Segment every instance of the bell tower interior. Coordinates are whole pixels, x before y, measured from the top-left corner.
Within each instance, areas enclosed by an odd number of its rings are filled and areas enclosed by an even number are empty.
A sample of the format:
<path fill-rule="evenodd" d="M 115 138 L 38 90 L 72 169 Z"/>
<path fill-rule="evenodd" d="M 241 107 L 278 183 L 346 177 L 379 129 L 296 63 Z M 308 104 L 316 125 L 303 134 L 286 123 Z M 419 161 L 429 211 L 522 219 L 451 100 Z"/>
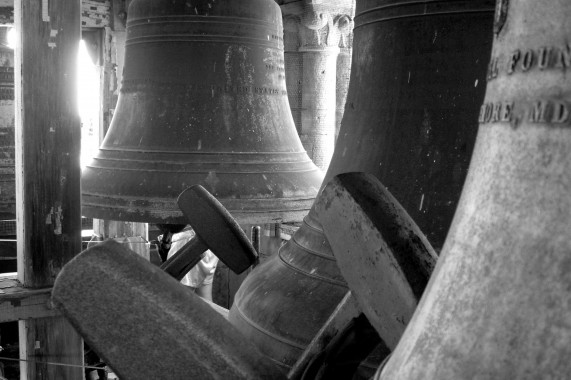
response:
<path fill-rule="evenodd" d="M 566 379 L 571 371 L 571 256 L 571 83 L 567 72 L 571 65 L 571 1 L 563 0 L 0 0 L 0 380 L 231 379 L 467 380 L 472 379 Z"/>

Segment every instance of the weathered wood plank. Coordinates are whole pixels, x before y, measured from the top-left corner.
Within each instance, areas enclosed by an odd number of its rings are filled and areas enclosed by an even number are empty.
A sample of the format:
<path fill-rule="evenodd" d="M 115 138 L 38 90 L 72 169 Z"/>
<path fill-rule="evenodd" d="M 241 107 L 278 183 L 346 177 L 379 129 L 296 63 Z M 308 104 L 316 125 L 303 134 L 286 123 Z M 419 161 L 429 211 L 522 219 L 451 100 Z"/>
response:
<path fill-rule="evenodd" d="M 60 313 L 52 307 L 50 302 L 51 292 L 51 288 L 33 289 L 24 288 L 17 278 L 16 273 L 0 274 L 0 323 L 35 318 L 51 317 L 60 315 Z"/>
<path fill-rule="evenodd" d="M 81 32 L 80 18 L 81 6 L 80 0 L 51 0 L 47 1 L 16 1 L 14 12 L 15 25 L 20 34 L 20 47 L 15 51 L 16 123 L 15 129 L 16 151 L 16 209 L 18 224 L 18 279 L 27 288 L 45 288 L 51 286 L 64 264 L 81 251 L 80 162 L 80 121 L 78 113 L 76 90 L 77 80 L 77 57 Z M 83 379 L 83 369 L 78 367 L 48 366 L 37 362 L 57 362 L 82 366 L 83 362 L 83 344 L 80 337 L 63 317 L 24 320 L 19 322 L 21 359 L 32 360 L 21 365 L 21 379 L 56 380 Z"/>
<path fill-rule="evenodd" d="M 80 123 L 76 98 L 77 66 L 76 62 L 80 36 L 80 0 L 50 0 L 48 12 L 42 9 L 42 1 L 23 1 L 16 4 L 16 21 L 22 31 L 22 47 L 15 53 L 16 65 L 16 187 L 18 196 L 17 207 L 18 219 L 22 222 L 18 226 L 19 246 L 19 279 L 27 288 L 51 286 L 62 266 L 81 250 L 80 173 L 79 159 L 80 139 Z"/>
<path fill-rule="evenodd" d="M 22 359 L 27 359 L 26 365 L 21 367 L 20 379 L 32 379 L 75 380 L 84 378 L 83 363 L 83 353 L 78 357 L 77 347 L 83 347 L 83 342 L 79 334 L 70 334 L 69 331 L 75 331 L 66 319 L 62 317 L 33 319 L 33 323 L 26 321 L 19 321 L 20 337 L 20 352 L 22 356 L 22 345 L 25 341 L 27 351 Z M 54 365 L 50 363 L 57 363 L 61 365 Z"/>

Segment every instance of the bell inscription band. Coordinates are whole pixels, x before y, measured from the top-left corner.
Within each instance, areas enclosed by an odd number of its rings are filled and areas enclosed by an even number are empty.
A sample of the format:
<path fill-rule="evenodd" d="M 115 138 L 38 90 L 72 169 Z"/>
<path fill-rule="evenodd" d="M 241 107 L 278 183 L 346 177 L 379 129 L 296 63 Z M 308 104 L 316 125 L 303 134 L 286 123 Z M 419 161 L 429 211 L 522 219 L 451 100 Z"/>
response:
<path fill-rule="evenodd" d="M 301 145 L 289 107 L 285 83 L 281 11 L 273 0 L 219 1 L 193 1 L 191 8 L 188 1 L 133 0 L 128 11 L 125 65 L 121 90 L 113 120 L 97 155 L 83 172 L 82 183 L 83 214 L 94 218 L 162 223 L 186 223 L 175 202 L 178 195 L 191 185 L 201 184 L 217 197 L 240 223 L 264 223 L 301 220 L 311 206 L 321 183 L 322 174 L 309 158 Z"/>
<path fill-rule="evenodd" d="M 571 66 L 571 22 L 571 2 L 563 0 L 504 0 L 499 2 L 496 12 L 496 32 L 485 99 L 480 115 L 480 125 L 474 153 L 460 203 L 436 269 L 413 317 L 392 356 L 378 378 L 390 380 L 437 379 L 567 379 L 571 371 L 571 184 L 571 78 L 568 72 Z"/>

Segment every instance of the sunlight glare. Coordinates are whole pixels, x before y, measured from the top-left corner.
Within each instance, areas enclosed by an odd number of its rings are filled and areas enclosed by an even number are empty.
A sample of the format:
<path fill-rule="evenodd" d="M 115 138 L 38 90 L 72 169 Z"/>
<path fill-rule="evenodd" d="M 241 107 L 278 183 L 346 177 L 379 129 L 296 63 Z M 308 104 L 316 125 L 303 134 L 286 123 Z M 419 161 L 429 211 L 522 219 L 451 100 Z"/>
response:
<path fill-rule="evenodd" d="M 100 93 L 99 71 L 96 65 L 93 64 L 86 47 L 85 43 L 82 39 L 80 42 L 78 58 L 78 106 L 82 125 L 81 140 L 81 165 L 82 169 L 86 166 L 97 151 L 99 146 L 99 111 Z"/>

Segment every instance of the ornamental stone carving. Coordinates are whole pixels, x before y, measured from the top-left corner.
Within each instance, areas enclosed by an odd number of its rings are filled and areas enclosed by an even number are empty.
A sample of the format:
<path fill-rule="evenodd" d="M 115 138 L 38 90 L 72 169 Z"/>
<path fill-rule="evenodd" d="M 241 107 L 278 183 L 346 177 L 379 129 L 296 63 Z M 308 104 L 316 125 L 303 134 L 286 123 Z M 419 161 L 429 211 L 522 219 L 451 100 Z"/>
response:
<path fill-rule="evenodd" d="M 291 2 L 284 1 L 281 6 L 283 15 L 286 81 L 291 110 L 304 147 L 317 166 L 326 171 L 333 152 L 335 141 L 342 117 L 347 93 L 350 72 L 354 5 L 354 0 L 346 0 L 322 2 L 317 0 L 307 0 L 303 1 Z"/>

